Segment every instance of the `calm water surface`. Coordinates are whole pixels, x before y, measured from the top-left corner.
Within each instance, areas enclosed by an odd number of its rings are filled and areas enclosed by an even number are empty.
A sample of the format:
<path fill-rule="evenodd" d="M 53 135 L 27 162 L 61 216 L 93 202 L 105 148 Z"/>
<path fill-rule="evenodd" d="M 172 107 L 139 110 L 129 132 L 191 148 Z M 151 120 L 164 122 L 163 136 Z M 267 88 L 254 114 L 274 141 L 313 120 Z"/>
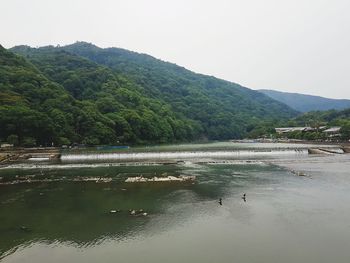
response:
<path fill-rule="evenodd" d="M 163 165 L 152 162 L 134 162 L 126 163 L 95 161 L 83 162 L 67 160 L 62 163 L 30 162 L 0 169 L 0 176 L 3 182 L 26 176 L 36 179 L 51 179 L 51 182 L 26 183 L 11 185 L 0 185 L 0 262 L 202 262 L 350 262 L 350 155 L 309 156 L 303 150 L 271 154 L 270 150 L 293 148 L 303 149 L 307 146 L 275 145 L 266 146 L 259 144 L 233 146 L 243 151 L 253 148 L 265 149 L 266 154 L 197 157 L 190 156 L 181 161 Z M 147 177 L 171 175 L 197 175 L 196 184 L 125 184 L 126 177 L 142 175 Z M 230 144 L 198 145 L 194 148 L 189 145 L 148 148 L 138 152 L 155 151 L 169 152 L 178 151 L 223 151 L 232 150 Z M 111 183 L 71 182 L 71 178 L 85 178 L 90 177 L 112 177 Z M 142 209 L 149 214 L 144 217 L 133 217 L 128 215 L 128 209 Z M 296 176 L 291 170 L 304 173 L 308 176 Z M 245 203 L 241 197 L 243 192 L 248 195 Z M 122 210 L 112 215 L 109 210 Z M 223 198 L 223 205 L 219 206 L 218 199 Z"/>

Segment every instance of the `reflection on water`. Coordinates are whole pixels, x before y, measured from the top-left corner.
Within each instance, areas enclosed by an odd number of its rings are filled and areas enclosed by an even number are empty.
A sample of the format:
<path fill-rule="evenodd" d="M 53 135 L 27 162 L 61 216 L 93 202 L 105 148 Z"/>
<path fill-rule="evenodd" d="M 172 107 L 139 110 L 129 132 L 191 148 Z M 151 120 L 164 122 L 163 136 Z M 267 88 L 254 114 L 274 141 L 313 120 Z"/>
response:
<path fill-rule="evenodd" d="M 282 155 L 249 159 L 223 159 L 210 162 L 187 161 L 165 165 L 143 164 L 123 166 L 114 163 L 34 164 L 28 169 L 18 166 L 0 170 L 1 180 L 30 176 L 42 178 L 108 177 L 114 179 L 107 183 L 61 181 L 0 186 L 0 257 L 3 262 L 149 262 L 348 262 L 350 239 L 350 214 L 348 206 L 350 200 L 349 155 L 339 155 L 312 157 L 302 154 Z M 183 175 L 197 175 L 196 184 L 128 184 L 123 182 L 128 176 L 142 176 Z M 149 215 L 137 217 L 129 216 L 129 209 L 143 209 Z M 297 176 L 289 170 L 301 171 L 309 175 L 304 177 Z M 245 192 L 248 199 L 244 202 L 241 197 Z M 221 207 L 218 202 L 220 197 L 224 201 Z M 121 212 L 110 213 L 113 209 Z"/>

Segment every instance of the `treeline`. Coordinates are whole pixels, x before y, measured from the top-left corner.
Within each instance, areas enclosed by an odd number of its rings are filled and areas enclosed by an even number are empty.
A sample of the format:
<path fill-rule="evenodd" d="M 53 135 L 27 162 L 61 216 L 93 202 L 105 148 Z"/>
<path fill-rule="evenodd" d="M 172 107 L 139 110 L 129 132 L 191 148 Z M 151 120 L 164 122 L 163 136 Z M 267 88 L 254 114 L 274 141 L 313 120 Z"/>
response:
<path fill-rule="evenodd" d="M 301 126 L 306 125 L 304 126 L 309 126 L 313 127 L 317 129 L 320 127 L 325 126 L 329 127 L 336 126 L 341 127 L 340 132 L 341 136 L 339 139 L 348 141 L 350 138 L 350 108 L 343 110 L 339 111 L 335 110 L 323 111 L 316 111 L 305 113 L 291 120 L 287 123 L 288 125 Z M 296 138 L 303 138 L 313 140 L 322 139 L 326 139 L 326 135 L 320 131 L 316 131 L 308 134 L 295 133 L 290 135 Z"/>
<path fill-rule="evenodd" d="M 90 44 L 80 42 L 66 47 L 56 47 L 50 46 L 36 49 L 25 46 L 20 46 L 7 50 L 0 46 L 0 141 L 25 146 L 44 145 L 59 145 L 76 143 L 92 145 L 105 144 L 120 144 L 165 143 L 181 141 L 242 138 L 258 127 L 267 122 L 272 123 L 295 116 L 296 112 L 264 95 L 232 83 L 193 73 L 181 67 L 155 59 L 149 56 L 120 49 L 101 49 Z"/>
<path fill-rule="evenodd" d="M 275 138 L 280 137 L 287 137 L 291 139 L 316 140 L 324 140 L 329 139 L 326 133 L 324 133 L 320 127 L 341 127 L 340 131 L 341 137 L 336 137 L 336 139 L 347 141 L 350 139 L 350 108 L 343 110 L 339 111 L 335 110 L 321 111 L 316 111 L 308 112 L 291 119 L 287 121 L 282 121 L 275 123 L 271 123 L 265 122 L 260 125 L 257 125 L 248 135 L 248 137 L 255 138 L 263 136 L 271 137 L 271 136 Z M 289 133 L 280 135 L 276 134 L 275 127 L 310 127 L 315 128 L 315 131 L 309 132 L 294 131 Z"/>

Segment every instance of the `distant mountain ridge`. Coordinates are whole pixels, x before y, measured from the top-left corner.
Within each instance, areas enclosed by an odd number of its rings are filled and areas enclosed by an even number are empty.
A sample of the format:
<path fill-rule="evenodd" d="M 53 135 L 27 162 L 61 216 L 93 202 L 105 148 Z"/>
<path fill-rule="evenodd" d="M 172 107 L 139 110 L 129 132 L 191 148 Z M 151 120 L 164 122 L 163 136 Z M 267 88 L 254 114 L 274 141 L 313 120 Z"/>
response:
<path fill-rule="evenodd" d="M 272 98 L 285 104 L 298 111 L 303 112 L 316 111 L 337 110 L 342 110 L 350 107 L 350 100 L 346 99 L 332 99 L 318 96 L 302 94 L 277 91 L 273 90 L 262 89 L 257 91 L 259 91 Z"/>

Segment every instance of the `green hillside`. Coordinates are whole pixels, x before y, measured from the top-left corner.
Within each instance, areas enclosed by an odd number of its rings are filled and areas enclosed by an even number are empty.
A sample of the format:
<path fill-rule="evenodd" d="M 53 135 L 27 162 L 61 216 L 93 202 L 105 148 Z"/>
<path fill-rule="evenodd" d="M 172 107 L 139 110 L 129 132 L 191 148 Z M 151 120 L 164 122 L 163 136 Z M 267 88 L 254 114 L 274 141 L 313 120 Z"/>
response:
<path fill-rule="evenodd" d="M 350 100 L 346 99 L 332 99 L 316 96 L 294 93 L 283 92 L 271 90 L 258 90 L 261 92 L 270 97 L 287 105 L 296 110 L 301 112 L 316 111 L 337 110 L 342 110 L 350 107 Z"/>
<path fill-rule="evenodd" d="M 324 111 L 318 111 L 308 112 L 296 117 L 287 123 L 291 126 L 303 126 L 310 125 L 314 127 L 319 126 L 325 125 L 334 126 L 349 126 L 350 129 L 350 108 L 347 109 L 339 111 L 334 110 Z"/>
<path fill-rule="evenodd" d="M 137 86 L 130 83 L 124 78 L 117 79 L 109 70 L 87 60 L 63 51 L 54 51 L 36 52 L 33 48 L 34 56 L 27 54 L 27 60 L 32 58 L 34 66 L 22 58 L 2 49 L 0 54 L 1 60 L 1 95 L 0 122 L 2 127 L 0 136 L 3 141 L 10 135 L 19 136 L 19 143 L 22 144 L 22 138 L 29 138 L 41 145 L 56 144 L 65 144 L 74 142 L 88 144 L 115 144 L 121 142 L 141 143 L 146 142 L 165 142 L 170 141 L 192 139 L 197 135 L 195 130 L 196 124 L 184 118 L 177 118 L 166 104 L 142 96 L 137 90 Z M 23 107 L 25 112 L 33 112 L 38 115 L 37 119 L 43 123 L 37 130 L 28 123 L 22 123 L 14 114 L 9 114 L 9 110 L 17 111 Z M 36 132 L 47 130 L 45 135 L 38 137 Z M 7 98 L 11 95 L 18 98 L 14 103 Z M 36 78 L 42 80 L 42 83 L 34 82 Z M 21 50 L 29 50 L 25 46 Z M 18 125 L 22 125 L 17 128 L 11 128 Z"/>
<path fill-rule="evenodd" d="M 42 145 L 61 144 L 73 142 L 87 142 L 92 137 L 101 139 L 100 143 L 109 143 L 115 139 L 115 135 L 113 130 L 111 121 L 103 116 L 100 113 L 93 104 L 76 100 L 60 85 L 49 80 L 34 66 L 26 61 L 25 59 L 5 50 L 0 46 L 0 140 L 26 146 Z"/>
<path fill-rule="evenodd" d="M 200 122 L 206 136 L 213 139 L 227 139 L 240 137 L 253 128 L 261 121 L 272 120 L 276 121 L 281 119 L 288 118 L 295 116 L 296 112 L 285 105 L 274 100 L 258 92 L 248 89 L 237 84 L 218 79 L 214 77 L 197 74 L 171 63 L 165 62 L 144 54 L 140 54 L 122 49 L 116 48 L 101 49 L 91 44 L 83 42 L 79 42 L 62 48 L 61 49 L 80 55 L 98 63 L 107 66 L 117 73 L 126 76 L 144 88 L 147 95 L 157 99 L 161 99 L 170 104 L 175 111 L 180 113 L 189 118 Z"/>
<path fill-rule="evenodd" d="M 157 143 L 204 139 L 222 139 L 241 138 L 264 123 L 285 120 L 296 115 L 296 111 L 260 93 L 226 81 L 194 73 L 176 65 L 158 60 L 150 56 L 116 48 L 102 49 L 87 43 L 80 42 L 66 47 L 53 47 L 31 48 L 27 46 L 18 46 L 8 51 L 1 47 L 0 52 L 0 141 L 14 141 L 21 145 L 50 145 L 53 141 L 56 145 L 73 143 L 96 144 L 138 143 Z"/>

